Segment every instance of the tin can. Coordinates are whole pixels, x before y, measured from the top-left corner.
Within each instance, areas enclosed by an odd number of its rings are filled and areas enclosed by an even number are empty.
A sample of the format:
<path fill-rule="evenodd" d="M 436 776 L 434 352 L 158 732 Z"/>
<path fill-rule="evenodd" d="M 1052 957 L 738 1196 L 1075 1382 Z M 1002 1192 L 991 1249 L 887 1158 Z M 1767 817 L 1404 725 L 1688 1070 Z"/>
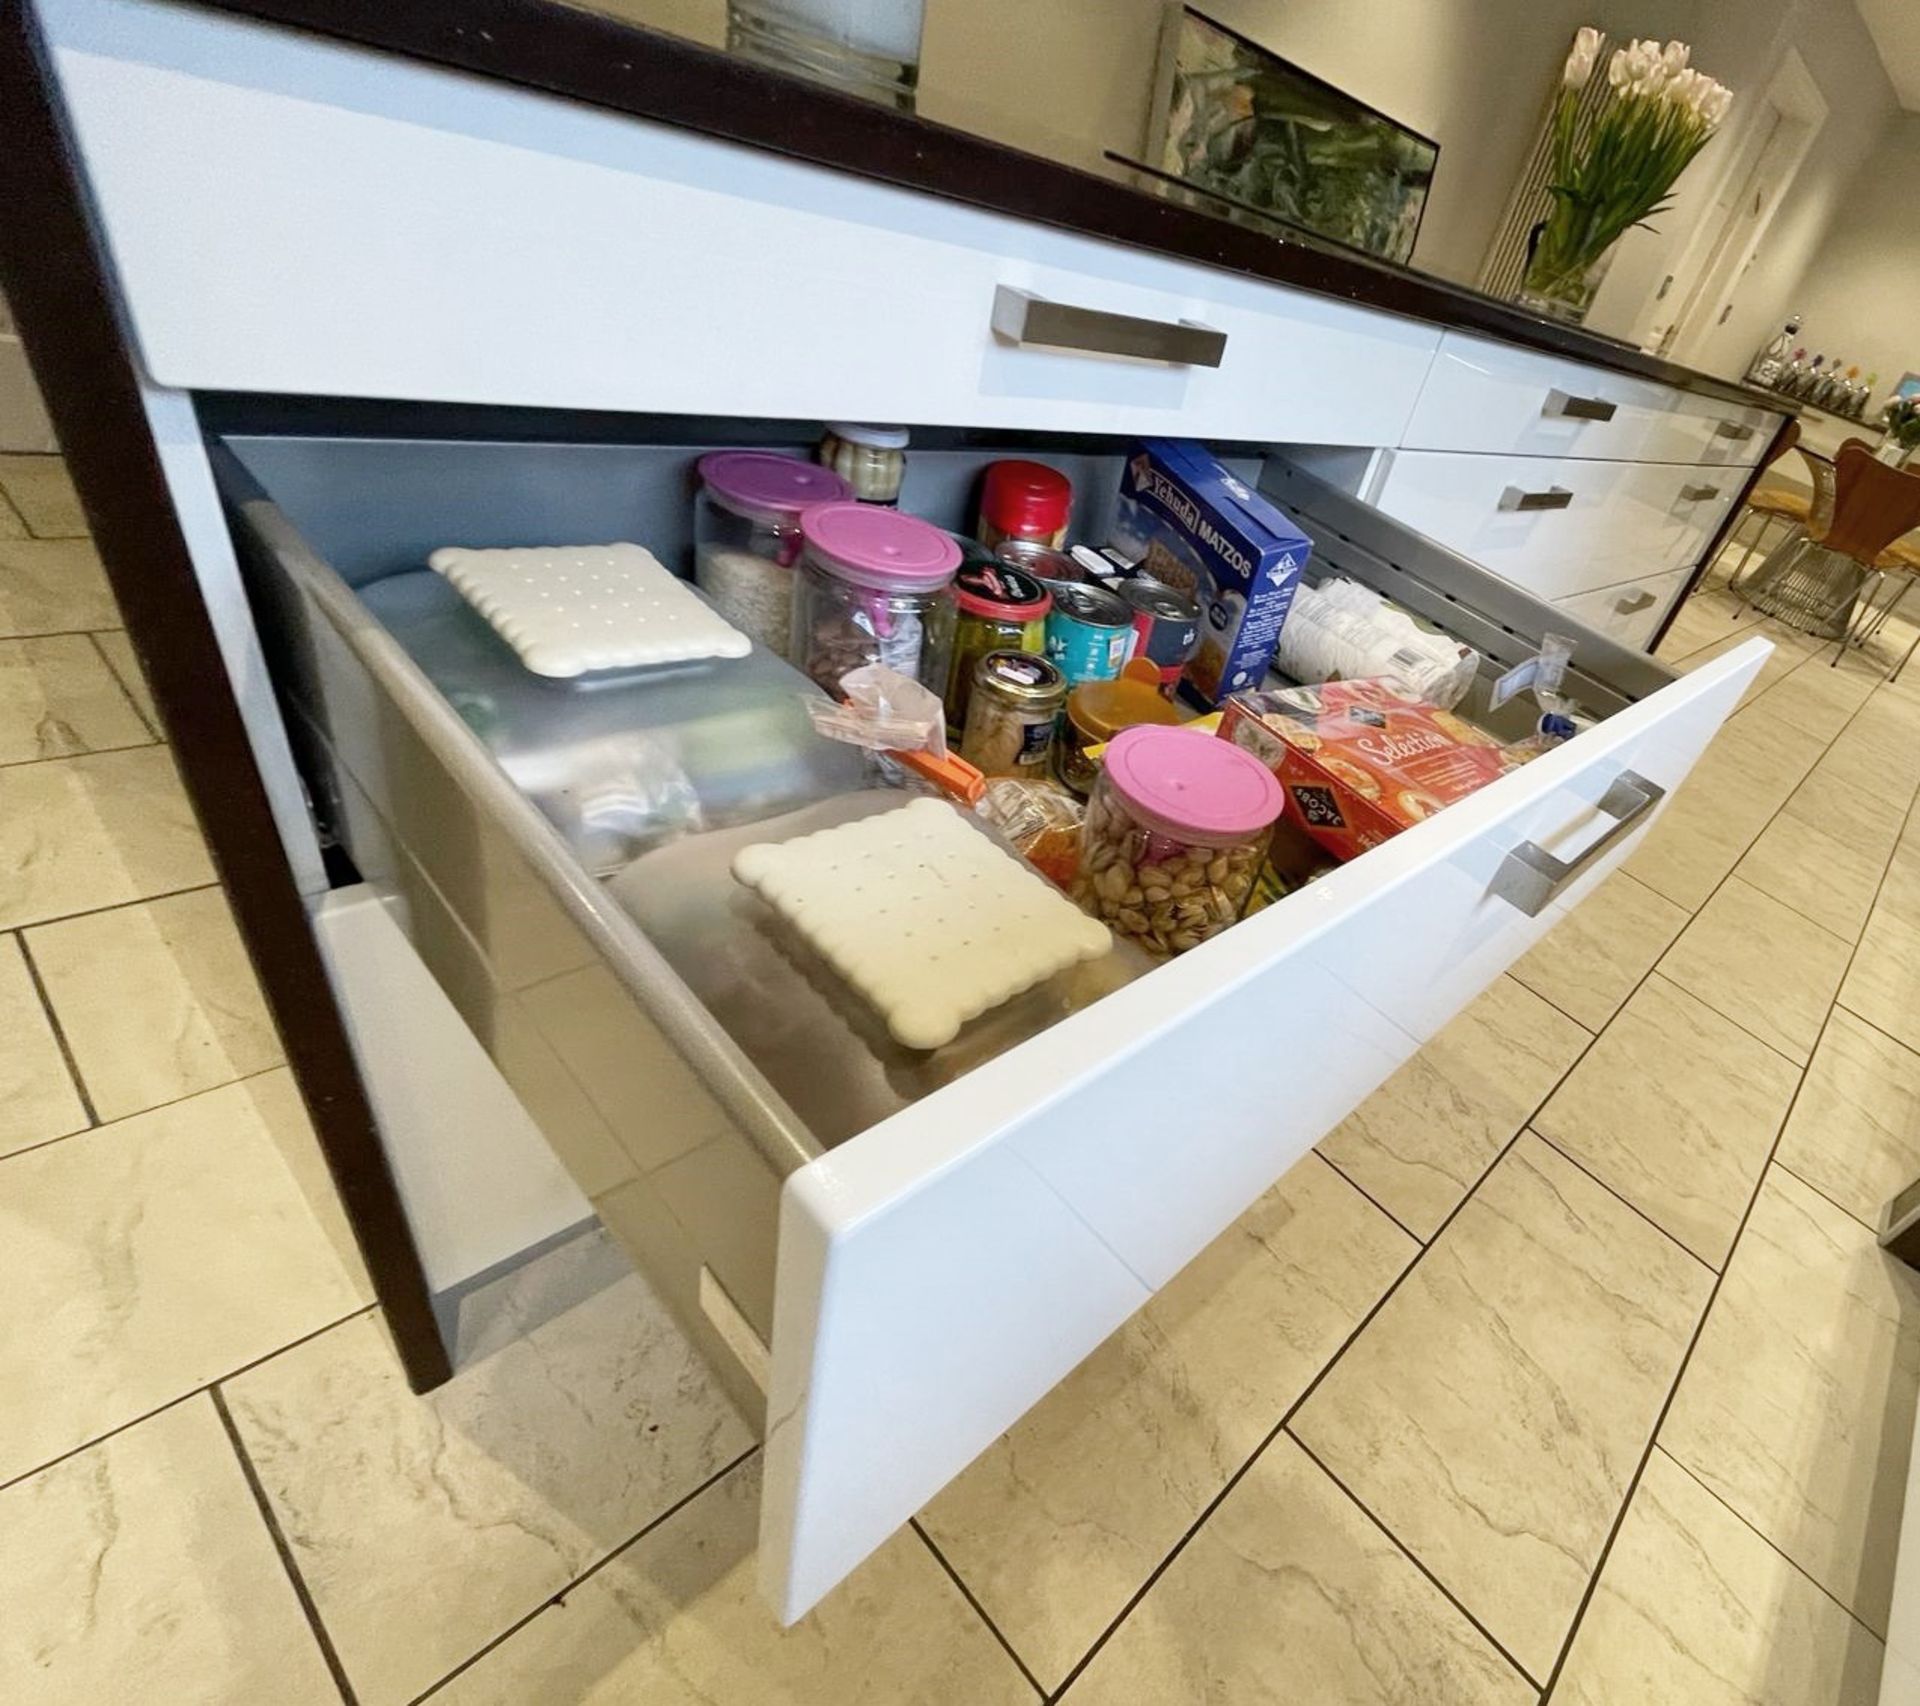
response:
<path fill-rule="evenodd" d="M 1072 553 L 1037 541 L 1010 539 L 999 544 L 994 554 L 999 562 L 1045 581 L 1081 582 L 1090 579 L 1082 565 Z"/>
<path fill-rule="evenodd" d="M 1199 642 L 1201 611 L 1193 597 L 1161 582 L 1142 576 L 1121 581 L 1114 590 L 1131 609 L 1135 640 L 1132 656 L 1153 662 L 1157 670 L 1161 692 L 1171 695 Z"/>
<path fill-rule="evenodd" d="M 1062 672 L 1043 656 L 1007 648 L 986 653 L 976 665 L 960 755 L 987 776 L 1041 777 L 1047 774 L 1057 720 L 1068 689 Z"/>
<path fill-rule="evenodd" d="M 1060 668 L 1070 686 L 1092 680 L 1110 680 L 1118 675 L 1131 654 L 1135 638 L 1132 609 L 1115 594 L 1086 583 L 1049 582 L 1054 604 L 1046 623 L 1046 655 Z"/>

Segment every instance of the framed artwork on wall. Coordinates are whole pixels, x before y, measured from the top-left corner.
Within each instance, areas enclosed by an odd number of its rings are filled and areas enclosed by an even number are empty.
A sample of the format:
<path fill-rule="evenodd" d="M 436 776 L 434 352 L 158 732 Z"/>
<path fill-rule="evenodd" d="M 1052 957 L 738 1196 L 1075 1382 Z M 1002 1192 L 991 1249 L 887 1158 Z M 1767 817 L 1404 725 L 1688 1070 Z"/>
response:
<path fill-rule="evenodd" d="M 1164 23 L 1146 161 L 1155 176 L 1174 179 L 1218 200 L 1402 265 L 1411 259 L 1439 154 L 1438 144 L 1191 7 L 1170 4 Z"/>
<path fill-rule="evenodd" d="M 1892 395 L 1896 398 L 1920 397 L 1920 373 L 1908 372 L 1895 386 Z"/>

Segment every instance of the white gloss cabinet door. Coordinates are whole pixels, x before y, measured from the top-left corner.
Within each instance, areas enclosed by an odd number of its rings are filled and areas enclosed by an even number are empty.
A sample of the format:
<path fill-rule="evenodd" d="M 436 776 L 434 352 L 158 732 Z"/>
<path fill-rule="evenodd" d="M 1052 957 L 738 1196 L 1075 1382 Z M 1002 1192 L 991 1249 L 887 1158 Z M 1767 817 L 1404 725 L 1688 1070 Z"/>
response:
<path fill-rule="evenodd" d="M 1437 328 L 1246 277 L 1073 234 L 529 91 L 150 0 L 43 0 L 60 77 L 142 358 L 156 379 L 175 387 L 809 420 L 836 419 L 1368 445 L 1397 443 L 1441 336 Z M 1225 333 L 1219 367 L 1021 344 L 992 329 L 1002 289 L 1085 310 Z"/>
<path fill-rule="evenodd" d="M 1528 842 L 1571 859 L 1615 825 L 1595 808 L 1623 771 L 1675 789 L 1772 649 L 1758 639 L 1684 677 L 1583 735 L 855 1138 L 788 1178 L 781 1211 L 760 1564 L 763 1591 L 785 1619 L 801 1615 L 1061 1379 L 1625 855 L 1643 825 L 1616 836 L 1542 915 L 1529 918 L 1490 889 L 1509 852 Z"/>
<path fill-rule="evenodd" d="M 1649 579 L 1575 595 L 1558 601 L 1555 607 L 1624 645 L 1644 649 L 1671 605 L 1684 588 L 1691 571 L 1683 568 Z"/>

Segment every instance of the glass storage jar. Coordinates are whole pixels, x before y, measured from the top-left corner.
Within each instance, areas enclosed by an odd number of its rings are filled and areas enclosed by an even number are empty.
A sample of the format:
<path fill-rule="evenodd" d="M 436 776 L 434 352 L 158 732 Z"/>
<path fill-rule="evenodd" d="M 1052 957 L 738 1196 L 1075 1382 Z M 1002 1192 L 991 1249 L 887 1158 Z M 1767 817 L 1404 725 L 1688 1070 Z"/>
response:
<path fill-rule="evenodd" d="M 918 518 L 853 500 L 817 504 L 801 514 L 803 547 L 794 590 L 790 660 L 836 698 L 842 675 L 876 661 L 937 691 L 945 688 L 956 612 L 952 581 L 962 555 L 952 535 Z"/>
<path fill-rule="evenodd" d="M 696 464 L 700 485 L 695 512 L 695 581 L 723 617 L 778 657 L 787 658 L 791 632 L 794 567 L 801 553 L 800 512 L 810 504 L 852 497 L 847 483 L 834 471 L 793 457 L 758 451 L 728 451 L 705 454 Z"/>
<path fill-rule="evenodd" d="M 987 653 L 999 650 L 1039 653 L 1045 649 L 1045 620 L 1053 599 L 1047 587 L 1031 575 L 998 562 L 964 562 L 955 574 L 956 627 L 952 661 L 944 695 L 949 730 L 956 734 L 965 727 L 976 667 Z"/>
<path fill-rule="evenodd" d="M 1090 793 L 1100 767 L 1087 754 L 1090 747 L 1108 742 L 1123 729 L 1141 724 L 1176 725 L 1182 720 L 1180 713 L 1159 689 L 1157 669 L 1151 662 L 1137 658 L 1129 661 L 1118 679 L 1079 684 L 1068 693 L 1053 756 L 1056 778 L 1082 799 Z"/>
<path fill-rule="evenodd" d="M 897 503 L 904 478 L 909 432 L 904 428 L 828 422 L 816 452 L 819 462 L 847 481 L 852 496 L 864 502 L 891 505 Z"/>
<path fill-rule="evenodd" d="M 1260 870 L 1270 832 L 1283 807 L 1283 790 L 1263 763 L 1230 742 L 1172 727 L 1135 726 L 1114 737 L 1089 802 L 1073 895 L 1084 909 L 1153 953 L 1174 954 L 1190 949 L 1240 918 Z"/>
<path fill-rule="evenodd" d="M 1044 777 L 1047 773 L 1057 717 L 1066 694 L 1066 682 L 1058 669 L 1042 656 L 1023 650 L 994 650 L 978 658 L 959 755 L 987 776 Z"/>

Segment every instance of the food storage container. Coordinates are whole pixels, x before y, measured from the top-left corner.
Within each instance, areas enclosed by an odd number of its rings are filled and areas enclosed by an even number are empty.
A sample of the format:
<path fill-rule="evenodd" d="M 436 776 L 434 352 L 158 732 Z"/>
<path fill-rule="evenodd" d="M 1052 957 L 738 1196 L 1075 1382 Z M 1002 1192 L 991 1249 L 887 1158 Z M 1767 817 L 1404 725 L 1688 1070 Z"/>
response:
<path fill-rule="evenodd" d="M 920 519 L 850 500 L 815 505 L 801 514 L 803 549 L 793 591 L 791 661 L 837 698 L 842 675 L 876 661 L 937 690 L 945 687 L 956 613 L 952 583 L 962 552 L 951 535 Z"/>
<path fill-rule="evenodd" d="M 794 572 L 801 548 L 799 513 L 810 504 L 852 497 L 851 487 L 834 471 L 796 458 L 768 452 L 726 451 L 703 455 L 696 464 L 700 480 L 695 519 L 695 581 L 721 614 L 752 639 L 783 659 L 789 654 Z"/>
<path fill-rule="evenodd" d="M 1181 721 L 1180 713 L 1161 692 L 1157 668 L 1148 661 L 1135 658 L 1126 665 L 1119 679 L 1087 683 L 1074 687 L 1067 696 L 1054 750 L 1055 774 L 1062 783 L 1083 798 L 1090 793 L 1099 768 L 1087 749 L 1109 741 L 1124 728 L 1143 724 L 1174 725 Z"/>
<path fill-rule="evenodd" d="M 1089 912 L 1151 951 L 1173 955 L 1193 947 L 1239 919 L 1260 869 L 1269 833 L 1282 808 L 1283 791 L 1263 763 L 1228 742 L 1176 728 L 1142 726 L 1124 730 L 1111 742 L 1088 808 L 1073 896 Z"/>
<path fill-rule="evenodd" d="M 1047 587 L 1033 576 L 998 562 L 962 564 L 955 576 L 956 630 L 945 700 L 949 729 L 957 734 L 965 725 L 976 667 L 986 654 L 998 650 L 1039 653 L 1045 649 L 1045 620 L 1053 600 Z"/>
<path fill-rule="evenodd" d="M 1054 602 L 1046 622 L 1046 654 L 1064 672 L 1070 684 L 1117 678 L 1131 654 L 1134 638 L 1132 610 L 1115 594 L 1091 583 L 1048 583 Z"/>
<path fill-rule="evenodd" d="M 1058 714 L 1066 695 L 1066 682 L 1058 669 L 1043 657 L 1023 650 L 991 650 L 976 662 L 970 701 L 959 754 L 987 776 L 1043 777 L 1048 769 Z"/>
<path fill-rule="evenodd" d="M 903 482 L 909 434 L 906 428 L 829 422 L 817 448 L 818 461 L 846 481 L 853 496 L 863 502 L 891 505 L 897 502 Z"/>
<path fill-rule="evenodd" d="M 1007 459 L 989 463 L 983 478 L 978 537 L 991 549 L 1010 539 L 1032 540 L 1058 549 L 1064 545 L 1070 521 L 1073 488 L 1067 478 L 1051 467 L 1027 460 Z"/>

